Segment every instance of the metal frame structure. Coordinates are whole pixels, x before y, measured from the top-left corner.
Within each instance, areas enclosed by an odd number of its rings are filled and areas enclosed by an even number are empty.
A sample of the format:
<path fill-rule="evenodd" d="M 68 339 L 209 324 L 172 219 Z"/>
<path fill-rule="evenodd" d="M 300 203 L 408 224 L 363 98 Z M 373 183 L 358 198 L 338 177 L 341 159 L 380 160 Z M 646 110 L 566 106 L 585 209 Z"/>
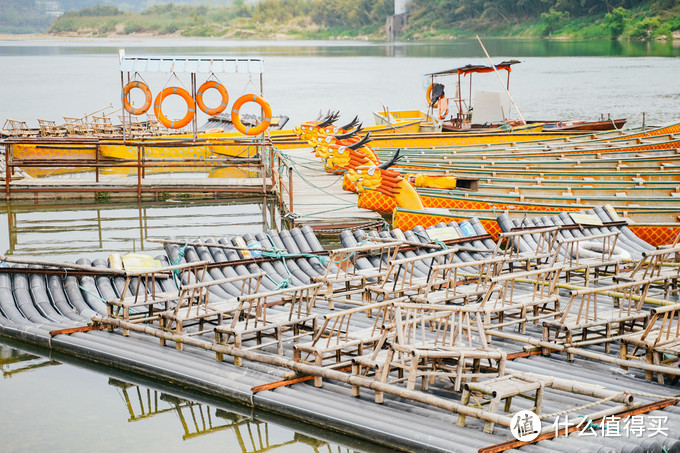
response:
<path fill-rule="evenodd" d="M 196 108 L 196 100 L 197 88 L 196 77 L 198 73 L 211 74 L 239 74 L 259 75 L 259 94 L 263 97 L 263 82 L 264 60 L 260 58 L 236 58 L 202 57 L 165 57 L 127 56 L 124 49 L 119 49 L 119 64 L 121 75 L 121 106 L 123 113 L 123 139 L 127 140 L 125 133 L 125 117 L 130 123 L 132 115 L 123 108 L 124 95 L 123 90 L 124 86 L 131 81 L 135 74 L 142 73 L 189 73 L 191 81 L 190 93 L 194 101 L 194 108 Z M 197 137 L 197 115 L 194 115 L 191 123 L 194 141 Z"/>

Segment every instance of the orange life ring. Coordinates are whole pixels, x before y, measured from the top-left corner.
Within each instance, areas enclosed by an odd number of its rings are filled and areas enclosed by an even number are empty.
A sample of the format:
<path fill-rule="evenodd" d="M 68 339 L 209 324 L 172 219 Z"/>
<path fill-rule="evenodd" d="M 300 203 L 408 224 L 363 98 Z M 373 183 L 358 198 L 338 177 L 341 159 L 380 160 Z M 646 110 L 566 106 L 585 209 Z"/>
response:
<path fill-rule="evenodd" d="M 151 105 L 152 99 L 152 94 L 148 86 L 144 82 L 136 81 L 132 81 L 124 86 L 123 91 L 123 101 L 124 109 L 131 114 L 135 115 L 139 115 L 143 114 L 147 112 Z M 127 94 L 134 88 L 139 88 L 144 92 L 145 96 L 145 102 L 143 106 L 135 109 L 129 102 Z"/>
<path fill-rule="evenodd" d="M 439 100 L 437 106 L 438 104 L 438 112 L 439 118 L 440 120 L 444 120 L 447 116 L 449 111 L 449 104 L 448 100 L 449 99 L 444 96 L 442 96 Z"/>
<path fill-rule="evenodd" d="M 257 135 L 265 131 L 269 126 L 271 124 L 272 114 L 271 108 L 263 97 L 253 94 L 247 94 L 238 98 L 232 107 L 231 120 L 236 129 L 240 132 L 246 135 Z M 260 105 L 264 113 L 263 121 L 257 127 L 247 127 L 240 121 L 239 110 L 246 102 L 255 102 Z"/>
<path fill-rule="evenodd" d="M 200 86 L 196 95 L 196 103 L 201 110 L 208 115 L 217 115 L 224 111 L 228 105 L 229 96 L 225 86 L 214 80 L 212 81 L 207 81 Z M 203 93 L 211 88 L 217 89 L 221 95 L 222 99 L 221 104 L 214 108 L 208 108 L 203 101 Z"/>
<path fill-rule="evenodd" d="M 431 92 L 435 84 L 436 83 L 433 83 L 429 85 L 426 91 L 426 103 L 429 105 L 427 106 L 431 105 L 432 102 L 430 96 L 431 96 Z"/>
<path fill-rule="evenodd" d="M 175 129 L 182 128 L 191 122 L 196 112 L 194 100 L 188 91 L 180 87 L 166 87 L 158 94 L 154 102 L 154 113 L 156 117 L 165 127 Z M 181 96 L 187 104 L 187 113 L 181 120 L 175 121 L 170 121 L 163 113 L 161 108 L 163 100 L 168 96 L 173 95 L 174 94 Z"/>

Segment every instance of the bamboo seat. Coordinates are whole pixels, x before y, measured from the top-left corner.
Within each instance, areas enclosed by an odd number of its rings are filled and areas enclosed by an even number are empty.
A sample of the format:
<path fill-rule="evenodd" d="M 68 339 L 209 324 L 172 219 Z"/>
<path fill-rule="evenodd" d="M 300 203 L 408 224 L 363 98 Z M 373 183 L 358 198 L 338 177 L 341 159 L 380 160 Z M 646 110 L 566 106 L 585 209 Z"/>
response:
<path fill-rule="evenodd" d="M 559 344 L 565 344 L 571 346 L 584 346 L 588 344 L 605 343 L 605 353 L 609 352 L 611 343 L 621 336 L 638 328 L 643 330 L 649 322 L 650 313 L 641 308 L 647 296 L 650 280 L 644 280 L 635 282 L 622 283 L 598 288 L 587 288 L 571 292 L 571 297 L 562 314 L 558 319 L 543 322 L 543 340 Z M 612 305 L 601 307 L 601 298 L 611 297 L 613 301 Z M 569 360 L 573 359 L 573 354 L 566 354 Z M 549 352 L 549 348 L 544 348 L 545 353 Z M 572 308 L 576 308 L 576 313 L 572 312 Z M 574 340 L 579 335 L 580 339 Z"/>
<path fill-rule="evenodd" d="M 543 228 L 530 228 L 507 232 L 500 233 L 492 257 L 502 257 L 511 264 L 511 272 L 514 263 L 524 263 L 524 268 L 528 270 L 533 267 L 547 264 L 552 257 L 559 231 L 558 226 Z"/>
<path fill-rule="evenodd" d="M 388 300 L 405 296 L 413 296 L 421 294 L 425 289 L 431 285 L 429 281 L 432 274 L 437 266 L 451 262 L 459 248 L 455 247 L 422 255 L 392 260 L 387 266 L 387 270 L 377 283 L 365 287 L 366 293 L 365 300 Z M 430 273 L 423 276 L 419 266 L 424 266 Z"/>
<path fill-rule="evenodd" d="M 201 275 L 206 272 L 206 262 L 196 262 L 192 263 L 158 268 L 154 268 L 126 271 L 123 289 L 119 298 L 111 299 L 106 301 L 108 317 L 121 319 L 126 322 L 137 323 L 142 322 L 146 323 L 160 320 L 160 314 L 171 309 L 181 298 L 181 284 L 176 290 L 157 293 L 153 291 L 149 293 L 144 288 L 156 288 L 158 278 L 167 278 L 173 271 L 179 275 L 179 281 L 188 285 L 193 281 L 197 282 Z M 123 328 L 123 333 L 126 337 L 129 333 L 127 328 Z M 133 282 L 137 283 L 133 292 Z"/>
<path fill-rule="evenodd" d="M 526 323 L 530 321 L 535 323 L 541 319 L 560 316 L 560 298 L 557 292 L 557 285 L 561 270 L 560 265 L 546 268 L 539 268 L 528 271 L 516 272 L 498 275 L 491 278 L 491 283 L 482 297 L 481 301 L 465 305 L 465 310 L 477 312 L 482 315 L 485 328 L 501 329 L 506 326 L 517 325 L 522 334 L 526 332 Z"/>
<path fill-rule="evenodd" d="M 491 278 L 501 273 L 503 266 L 506 260 L 503 256 L 480 261 L 450 263 L 433 266 L 427 282 L 421 293 L 410 297 L 413 302 L 433 304 L 440 304 L 467 303 L 475 301 L 487 292 L 492 283 Z"/>
<path fill-rule="evenodd" d="M 452 381 L 454 392 L 459 392 L 463 383 L 472 380 L 502 376 L 505 371 L 506 353 L 489 345 L 487 334 L 478 313 L 467 311 L 464 306 L 436 306 L 408 303 L 396 303 L 394 332 L 386 339 L 387 349 L 384 361 L 376 372 L 376 378 L 383 382 L 399 383 L 406 382 L 406 389 L 411 390 L 415 389 L 416 382 L 420 377 L 422 390 L 426 392 L 438 377 Z M 397 379 L 390 380 L 393 372 L 397 372 Z"/>
<path fill-rule="evenodd" d="M 387 274 L 388 263 L 394 260 L 397 255 L 401 241 L 379 243 L 371 242 L 354 247 L 338 249 L 331 251 L 324 275 L 312 278 L 312 282 L 321 283 L 315 295 L 315 301 L 322 299 L 326 301 L 330 309 L 334 309 L 336 302 L 362 305 L 371 302 L 367 297 L 365 289 L 367 285 L 383 280 Z M 367 255 L 378 261 L 376 266 L 368 260 Z"/>
<path fill-rule="evenodd" d="M 116 134 L 116 128 L 112 123 L 110 118 L 105 116 L 93 116 L 93 120 L 90 124 L 90 128 L 94 131 L 95 134 L 105 136 L 111 136 Z"/>
<path fill-rule="evenodd" d="M 663 294 L 664 299 L 669 299 L 672 294 L 678 294 L 678 282 L 680 279 L 680 263 L 677 258 L 680 257 L 680 245 L 674 244 L 673 246 L 652 251 L 643 252 L 643 256 L 630 271 L 620 273 L 616 278 L 622 281 L 629 281 L 637 279 L 651 279 L 654 290 L 650 295 Z"/>
<path fill-rule="evenodd" d="M 233 317 L 239 307 L 238 296 L 227 300 L 210 301 L 209 286 L 226 284 L 239 282 L 241 287 L 241 296 L 249 295 L 258 291 L 262 279 L 266 274 L 262 272 L 247 275 L 191 284 L 181 286 L 179 298 L 174 308 L 159 314 L 160 329 L 170 331 L 178 335 L 196 335 L 206 333 L 209 330 L 204 330 L 206 324 L 220 325 L 225 318 Z M 188 333 L 183 329 L 198 324 L 198 330 Z M 182 342 L 176 342 L 177 349 L 182 351 Z M 165 345 L 166 340 L 161 338 L 161 344 Z M 209 329 L 214 331 L 214 327 Z"/>
<path fill-rule="evenodd" d="M 68 135 L 89 135 L 91 131 L 86 122 L 81 118 L 63 117 L 65 122 L 64 127 Z"/>
<path fill-rule="evenodd" d="M 63 136 L 63 130 L 58 126 L 57 126 L 55 121 L 48 120 L 38 119 L 38 122 L 42 136 L 48 137 L 53 136 Z"/>
<path fill-rule="evenodd" d="M 216 343 L 226 345 L 233 339 L 234 347 L 242 349 L 260 349 L 275 344 L 277 348 L 277 355 L 283 355 L 284 332 L 292 331 L 293 335 L 284 341 L 297 341 L 303 336 L 312 334 L 316 331 L 318 315 L 311 313 L 312 297 L 314 291 L 319 284 L 292 287 L 279 290 L 243 296 L 238 299 L 239 304 L 231 323 L 215 326 Z M 244 348 L 244 342 L 255 339 L 257 345 Z M 263 336 L 270 336 L 275 339 L 270 343 L 262 343 Z M 235 357 L 234 362 L 236 366 L 242 366 L 241 358 Z M 223 361 L 223 353 L 217 353 L 217 361 Z M 305 332 L 301 333 L 304 328 Z"/>
<path fill-rule="evenodd" d="M 620 358 L 626 360 L 645 360 L 648 364 L 661 365 L 667 365 L 673 363 L 677 363 L 680 358 L 680 303 L 652 308 L 651 317 L 645 329 L 641 331 L 629 333 L 621 338 L 620 351 Z M 646 371 L 646 379 L 651 381 L 654 377 L 654 371 Z M 665 381 L 663 373 L 657 373 L 657 379 L 662 385 Z"/>
<path fill-rule="evenodd" d="M 2 129 L 2 133 L 12 137 L 29 137 L 33 136 L 38 135 L 38 131 L 30 129 L 27 125 L 26 122 L 17 120 L 7 119 L 4 124 Z"/>
<path fill-rule="evenodd" d="M 597 283 L 602 275 L 608 275 L 607 271 L 611 268 L 610 274 L 618 275 L 621 263 L 625 257 L 622 253 L 617 254 L 616 244 L 618 240 L 619 232 L 608 233 L 569 239 L 558 239 L 552 261 L 553 265 L 561 265 L 567 282 L 571 281 L 572 276 L 582 275 L 585 287 L 592 283 Z M 588 246 L 598 248 L 599 252 L 587 250 Z"/>
<path fill-rule="evenodd" d="M 512 375 L 506 375 L 500 377 L 479 382 L 466 382 L 463 387 L 461 403 L 467 406 L 481 407 L 487 404 L 489 412 L 496 413 L 501 402 L 505 401 L 504 412 L 511 413 L 512 398 L 519 396 L 534 401 L 534 405 L 530 410 L 539 415 L 542 411 L 543 397 L 546 381 L 532 380 Z M 487 421 L 484 426 L 484 432 L 493 434 L 494 422 Z M 457 426 L 464 427 L 466 422 L 466 415 L 458 414 Z M 475 393 L 474 403 L 471 404 L 471 397 Z"/>
<path fill-rule="evenodd" d="M 321 324 L 310 341 L 294 345 L 294 361 L 319 366 L 344 367 L 351 363 L 350 358 L 364 354 L 364 350 L 374 347 L 381 340 L 385 327 L 392 323 L 393 313 L 393 301 L 384 301 L 325 315 L 321 319 Z M 356 328 L 351 319 L 374 310 L 376 312 L 372 325 L 366 328 Z M 322 380 L 321 376 L 315 376 L 314 383 L 316 387 L 322 387 Z"/>

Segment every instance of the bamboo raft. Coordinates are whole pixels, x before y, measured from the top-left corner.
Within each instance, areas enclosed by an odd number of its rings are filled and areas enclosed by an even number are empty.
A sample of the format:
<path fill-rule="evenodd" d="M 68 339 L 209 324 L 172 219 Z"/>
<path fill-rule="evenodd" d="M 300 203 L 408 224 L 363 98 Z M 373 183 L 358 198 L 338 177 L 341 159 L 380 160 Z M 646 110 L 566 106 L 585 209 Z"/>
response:
<path fill-rule="evenodd" d="M 111 267 L 104 259 L 73 264 L 3 257 L 10 267 L 0 268 L 0 334 L 70 354 L 170 380 L 216 396 L 229 398 L 317 425 L 332 423 L 336 429 L 397 449 L 443 451 L 473 451 L 512 439 L 508 429 L 512 412 L 531 408 L 543 418 L 546 437 L 537 444 L 548 449 L 566 441 L 569 449 L 579 449 L 579 441 L 561 437 L 550 441 L 551 423 L 567 414 L 582 414 L 595 421 L 607 417 L 649 413 L 642 421 L 650 430 L 655 418 L 663 415 L 671 432 L 680 426 L 673 389 L 659 383 L 680 375 L 677 367 L 665 363 L 674 353 L 678 309 L 676 246 L 660 250 L 631 238 L 621 226 L 605 233 L 601 228 L 561 229 L 557 227 L 508 232 L 495 242 L 477 221 L 425 230 L 341 233 L 343 248 L 325 252 L 309 228 L 217 240 L 166 241 L 159 268 L 134 270 Z M 569 252 L 586 243 L 602 252 L 591 258 Z M 611 366 L 624 368 L 626 373 L 613 376 Z M 663 439 L 668 450 L 678 441 Z M 617 248 L 626 248 L 630 257 L 622 257 Z M 646 439 L 626 438 L 636 444 Z M 604 445 L 617 439 L 599 439 Z M 570 427 L 580 421 L 572 416 Z"/>

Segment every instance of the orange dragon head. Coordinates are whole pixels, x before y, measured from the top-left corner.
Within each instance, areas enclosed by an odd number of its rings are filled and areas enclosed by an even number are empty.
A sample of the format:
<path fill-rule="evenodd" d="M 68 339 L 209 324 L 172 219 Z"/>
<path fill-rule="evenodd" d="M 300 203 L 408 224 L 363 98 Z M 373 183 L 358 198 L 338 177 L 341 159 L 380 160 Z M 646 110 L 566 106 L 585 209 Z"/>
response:
<path fill-rule="evenodd" d="M 353 169 L 359 166 L 366 166 L 379 165 L 379 162 L 372 150 L 365 145 L 370 141 L 370 133 L 355 143 L 346 146 L 338 144 L 332 144 L 325 147 L 318 147 L 317 156 L 326 156 L 325 161 L 325 167 L 327 171 L 334 171 L 342 169 Z"/>

